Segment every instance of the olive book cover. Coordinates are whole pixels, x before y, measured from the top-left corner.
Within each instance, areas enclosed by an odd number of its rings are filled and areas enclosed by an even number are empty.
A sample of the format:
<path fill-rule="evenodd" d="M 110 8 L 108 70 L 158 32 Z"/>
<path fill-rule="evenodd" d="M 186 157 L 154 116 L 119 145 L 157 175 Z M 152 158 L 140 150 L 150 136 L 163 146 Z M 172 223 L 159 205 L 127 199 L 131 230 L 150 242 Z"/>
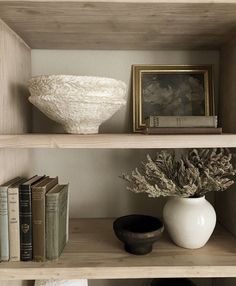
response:
<path fill-rule="evenodd" d="M 51 189 L 57 184 L 58 184 L 58 177 L 54 178 L 45 177 L 43 180 L 36 184 L 32 186 L 32 206 L 33 228 L 33 260 L 38 262 L 47 260 L 46 259 L 46 242 L 45 221 L 45 205 L 46 193 Z"/>
<path fill-rule="evenodd" d="M 46 256 L 48 260 L 53 260 L 58 259 L 64 248 L 66 244 L 67 240 L 67 227 L 68 205 L 68 185 L 57 185 L 49 191 L 46 195 Z"/>

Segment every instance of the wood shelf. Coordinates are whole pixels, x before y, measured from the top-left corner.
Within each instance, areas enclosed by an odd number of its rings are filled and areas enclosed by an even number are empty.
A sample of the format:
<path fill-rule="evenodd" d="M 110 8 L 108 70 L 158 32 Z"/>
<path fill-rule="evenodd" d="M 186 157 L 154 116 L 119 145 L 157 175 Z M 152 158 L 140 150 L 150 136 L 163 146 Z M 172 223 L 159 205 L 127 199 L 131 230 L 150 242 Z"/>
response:
<path fill-rule="evenodd" d="M 171 0 L 92 0 L 87 1 L 77 0 L 14 0 L 0 0 L 0 16 L 16 33 L 20 35 L 31 48 L 44 49 L 125 49 L 145 50 L 168 49 L 172 50 L 183 49 L 217 49 L 226 41 L 235 36 L 236 11 L 236 1 L 210 0 L 179 0 L 175 1 Z"/>
<path fill-rule="evenodd" d="M 118 241 L 112 231 L 112 219 L 73 219 L 70 225 L 70 237 L 69 242 L 59 260 L 55 262 L 36 263 L 32 262 L 9 262 L 0 264 L 0 280 L 35 279 L 47 279 L 51 278 L 60 279 L 78 279 L 82 278 L 91 279 L 139 278 L 170 277 L 236 277 L 236 238 L 219 226 L 216 230 L 206 246 L 197 250 L 188 250 L 175 246 L 165 234 L 155 245 L 152 253 L 145 256 L 135 256 L 124 252 L 122 243 Z"/>
<path fill-rule="evenodd" d="M 141 149 L 164 148 L 202 148 L 225 147 L 232 148 L 236 147 L 236 134 L 205 135 L 154 135 L 132 134 L 107 134 L 85 135 L 55 134 L 24 134 L 20 135 L 0 135 L 0 148 L 82 148 L 103 149 L 107 148 L 116 149 Z"/>

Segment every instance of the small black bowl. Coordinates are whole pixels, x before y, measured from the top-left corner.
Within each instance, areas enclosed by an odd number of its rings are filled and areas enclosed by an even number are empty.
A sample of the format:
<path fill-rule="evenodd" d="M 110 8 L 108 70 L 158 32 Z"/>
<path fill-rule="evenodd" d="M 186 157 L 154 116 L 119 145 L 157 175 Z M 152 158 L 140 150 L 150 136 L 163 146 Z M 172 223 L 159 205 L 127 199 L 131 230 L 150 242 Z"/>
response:
<path fill-rule="evenodd" d="M 195 286 L 195 285 L 191 280 L 184 278 L 160 278 L 158 279 L 153 279 L 151 283 L 150 282 L 150 286 Z"/>
<path fill-rule="evenodd" d="M 124 247 L 126 251 L 132 254 L 139 255 L 143 255 L 151 252 L 153 243 L 159 239 L 164 229 L 164 225 L 158 218 L 150 216 L 144 215 L 130 215 L 124 216 L 119 218 L 114 221 L 113 226 L 114 231 L 119 240 L 124 243 Z"/>

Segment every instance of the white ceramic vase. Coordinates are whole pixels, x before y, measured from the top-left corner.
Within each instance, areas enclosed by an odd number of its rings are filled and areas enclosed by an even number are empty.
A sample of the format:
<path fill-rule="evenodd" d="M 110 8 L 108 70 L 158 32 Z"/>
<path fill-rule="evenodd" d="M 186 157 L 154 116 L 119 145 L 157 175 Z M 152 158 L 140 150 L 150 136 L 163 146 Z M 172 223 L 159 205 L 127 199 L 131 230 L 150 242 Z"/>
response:
<path fill-rule="evenodd" d="M 191 249 L 195 249 L 203 247 L 209 239 L 215 227 L 216 221 L 216 214 L 214 209 L 212 205 L 203 197 L 197 198 L 173 198 L 169 199 L 164 208 L 163 212 L 163 216 L 166 228 L 171 238 L 175 244 L 181 247 Z"/>

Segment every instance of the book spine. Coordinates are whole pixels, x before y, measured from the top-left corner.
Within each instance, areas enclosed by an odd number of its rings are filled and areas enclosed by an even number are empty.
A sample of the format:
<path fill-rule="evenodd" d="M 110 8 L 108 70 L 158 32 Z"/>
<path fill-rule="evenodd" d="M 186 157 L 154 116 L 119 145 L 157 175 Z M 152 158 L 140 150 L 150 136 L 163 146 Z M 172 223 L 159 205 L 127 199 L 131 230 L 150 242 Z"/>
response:
<path fill-rule="evenodd" d="M 197 128 L 199 127 L 190 128 L 184 127 L 178 128 L 174 127 L 168 128 L 159 127 L 161 128 L 155 127 L 146 127 L 143 131 L 144 134 L 221 134 L 222 132 L 222 128 Z"/>
<path fill-rule="evenodd" d="M 31 261 L 33 257 L 32 256 L 33 252 L 32 241 L 32 214 L 31 193 L 31 189 L 29 186 L 25 186 L 27 187 L 21 185 L 20 188 L 19 192 L 20 214 L 20 257 L 22 261 Z"/>
<path fill-rule="evenodd" d="M 49 260 L 54 260 L 58 258 L 59 256 L 59 198 L 58 194 L 53 194 L 51 195 L 46 195 L 46 258 Z"/>
<path fill-rule="evenodd" d="M 61 193 L 59 201 L 59 257 L 62 252 L 66 244 L 67 240 L 67 215 L 68 197 L 68 190 L 66 186 L 63 191 Z"/>
<path fill-rule="evenodd" d="M 33 188 L 32 195 L 32 204 L 33 226 L 33 259 L 38 262 L 41 261 L 45 261 L 46 259 L 46 253 L 45 232 L 45 190 L 42 188 L 36 190 L 35 192 Z"/>
<path fill-rule="evenodd" d="M 69 191 L 67 191 L 67 204 L 66 208 L 67 206 L 66 221 L 66 244 L 69 240 L 69 202 L 70 200 L 69 195 Z M 67 184 L 67 190 L 69 186 Z"/>
<path fill-rule="evenodd" d="M 9 239 L 8 220 L 8 202 L 7 189 L 6 187 L 2 187 L 0 190 L 0 223 L 1 235 L 0 239 L 1 257 L 1 261 L 8 261 L 9 259 Z"/>
<path fill-rule="evenodd" d="M 217 126 L 217 117 L 215 116 L 150 116 L 147 127 L 212 127 L 216 128 Z"/>
<path fill-rule="evenodd" d="M 20 261 L 20 231 L 19 224 L 20 226 L 19 217 L 19 193 L 18 188 L 9 188 L 8 191 L 8 199 L 9 219 L 9 236 L 10 256 L 10 261 Z"/>

